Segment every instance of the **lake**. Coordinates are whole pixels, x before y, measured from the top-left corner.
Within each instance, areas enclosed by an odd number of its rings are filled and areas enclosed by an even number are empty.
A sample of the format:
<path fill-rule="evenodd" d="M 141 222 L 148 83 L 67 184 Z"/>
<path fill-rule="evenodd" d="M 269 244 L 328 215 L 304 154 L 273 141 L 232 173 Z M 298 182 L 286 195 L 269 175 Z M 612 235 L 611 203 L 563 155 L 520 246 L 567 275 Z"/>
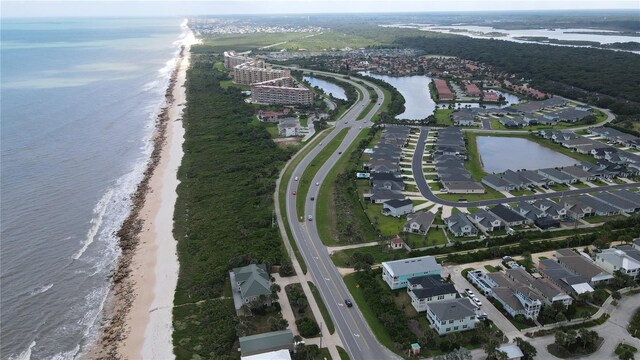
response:
<path fill-rule="evenodd" d="M 321 89 L 325 94 L 330 95 L 337 99 L 348 100 L 344 89 L 336 84 L 323 80 L 313 77 L 308 76 L 304 76 L 302 79 L 310 83 L 312 87 L 317 87 Z"/>
<path fill-rule="evenodd" d="M 421 75 L 397 77 L 375 74 L 368 72 L 360 72 L 360 74 L 372 77 L 387 82 L 398 90 L 405 100 L 405 111 L 397 116 L 396 119 L 405 120 L 421 120 L 433 114 L 436 108 L 436 104 L 430 96 L 429 85 L 432 80 L 430 77 Z"/>
<path fill-rule="evenodd" d="M 576 164 L 578 161 L 565 155 L 552 150 L 528 139 L 511 137 L 479 136 L 476 139 L 478 152 L 484 169 L 488 173 L 500 173 L 510 169 L 515 171 L 521 169 L 534 170 L 546 168 L 569 166 Z"/>

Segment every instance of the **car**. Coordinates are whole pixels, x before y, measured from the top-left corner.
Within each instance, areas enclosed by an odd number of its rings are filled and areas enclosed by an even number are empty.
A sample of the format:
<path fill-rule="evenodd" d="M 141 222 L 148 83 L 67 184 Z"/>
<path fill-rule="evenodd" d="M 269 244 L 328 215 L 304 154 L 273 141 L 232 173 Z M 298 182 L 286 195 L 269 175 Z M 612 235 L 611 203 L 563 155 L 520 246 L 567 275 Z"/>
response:
<path fill-rule="evenodd" d="M 297 194 L 295 190 L 294 192 L 293 190 L 292 195 L 296 195 Z"/>
<path fill-rule="evenodd" d="M 472 290 L 471 292 L 471 290 L 467 288 L 466 290 L 465 288 L 465 293 L 470 297 L 474 297 L 474 294 Z"/>
<path fill-rule="evenodd" d="M 311 197 L 310 200 L 313 201 L 315 200 L 315 197 Z"/>
<path fill-rule="evenodd" d="M 345 303 L 347 307 L 352 307 L 353 305 L 354 304 L 350 301 L 352 300 L 346 299 L 345 298 Z"/>
<path fill-rule="evenodd" d="M 341 152 L 340 150 L 338 154 L 341 155 L 342 154 L 342 150 Z"/>
<path fill-rule="evenodd" d="M 546 185 L 541 185 L 542 188 L 546 190 L 547 190 L 550 188 Z"/>
<path fill-rule="evenodd" d="M 362 126 L 360 126 L 359 129 L 362 129 Z"/>
<path fill-rule="evenodd" d="M 320 142 L 319 145 L 322 145 L 323 143 L 324 142 Z"/>
<path fill-rule="evenodd" d="M 477 314 L 477 319 L 482 320 L 484 320 L 488 318 L 488 315 L 484 312 Z"/>
<path fill-rule="evenodd" d="M 299 179 L 297 176 L 293 179 L 296 181 L 300 180 Z"/>
<path fill-rule="evenodd" d="M 459 198 L 458 201 L 461 202 L 467 202 L 467 199 L 465 198 Z"/>
<path fill-rule="evenodd" d="M 319 182 L 316 182 L 316 186 L 319 186 Z"/>
<path fill-rule="evenodd" d="M 478 307 L 482 306 L 482 304 L 480 300 L 476 297 L 472 297 L 471 299 L 474 304 Z"/>
<path fill-rule="evenodd" d="M 343 123 L 348 124 L 348 121 L 346 121 Z"/>
<path fill-rule="evenodd" d="M 312 215 L 308 215 L 308 220 L 311 221 L 312 221 Z"/>

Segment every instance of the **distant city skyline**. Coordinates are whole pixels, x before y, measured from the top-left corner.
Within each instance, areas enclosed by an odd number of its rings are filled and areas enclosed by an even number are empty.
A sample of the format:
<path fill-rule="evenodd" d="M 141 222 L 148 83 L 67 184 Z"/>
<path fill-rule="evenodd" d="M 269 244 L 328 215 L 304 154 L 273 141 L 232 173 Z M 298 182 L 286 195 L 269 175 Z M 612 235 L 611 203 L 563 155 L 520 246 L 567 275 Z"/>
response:
<path fill-rule="evenodd" d="M 72 1 L 4 0 L 0 4 L 2 17 L 47 17 L 80 16 L 184 16 L 202 15 L 267 14 L 273 15 L 282 14 L 363 13 L 439 12 L 516 11 L 535 10 L 600 10 L 631 9 L 640 11 L 638 0 L 615 0 L 611 1 L 593 0 L 521 0 L 517 1 L 497 0 L 476 1 L 468 0 L 453 0 L 441 2 L 418 0 L 384 1 L 352 0 L 282 0 L 275 1 L 263 0 L 189 1 L 165 1 L 143 0 L 132 1 L 106 0 Z"/>

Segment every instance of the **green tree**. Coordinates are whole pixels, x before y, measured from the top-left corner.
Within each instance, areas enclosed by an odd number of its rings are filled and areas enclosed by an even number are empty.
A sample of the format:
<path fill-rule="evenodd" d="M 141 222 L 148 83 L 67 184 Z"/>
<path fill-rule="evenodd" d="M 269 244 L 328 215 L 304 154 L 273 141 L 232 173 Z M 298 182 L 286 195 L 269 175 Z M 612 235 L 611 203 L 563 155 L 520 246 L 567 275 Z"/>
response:
<path fill-rule="evenodd" d="M 288 327 L 288 321 L 280 316 L 271 316 L 273 317 L 269 317 L 267 321 L 270 327 L 271 331 L 275 331 L 284 330 Z"/>
<path fill-rule="evenodd" d="M 516 345 L 520 348 L 524 355 L 523 360 L 533 360 L 537 354 L 537 351 L 535 347 L 528 342 L 521 338 L 517 337 L 515 340 Z"/>

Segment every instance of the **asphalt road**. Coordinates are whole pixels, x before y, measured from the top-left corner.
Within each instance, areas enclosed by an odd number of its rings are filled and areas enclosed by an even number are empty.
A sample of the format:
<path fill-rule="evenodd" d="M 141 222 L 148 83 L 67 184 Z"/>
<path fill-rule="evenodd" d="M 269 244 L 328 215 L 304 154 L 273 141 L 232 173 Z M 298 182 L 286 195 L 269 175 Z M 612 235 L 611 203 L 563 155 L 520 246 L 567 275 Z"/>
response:
<path fill-rule="evenodd" d="M 376 90 L 378 101 L 364 119 L 357 121 L 358 116 L 369 103 L 369 92 L 357 82 L 349 81 L 360 90 L 364 96 L 337 122 L 331 133 L 298 164 L 290 181 L 287 185 L 286 212 L 288 221 L 297 245 L 307 265 L 310 274 L 332 318 L 345 349 L 352 360 L 389 359 L 400 358 L 378 342 L 355 303 L 351 309 L 345 305 L 345 299 L 351 299 L 350 294 L 319 236 L 317 231 L 315 201 L 310 201 L 311 196 L 317 198 L 320 187 L 314 184 L 322 184 L 327 175 L 340 156 L 349 156 L 344 153 L 364 127 L 372 126 L 371 119 L 379 108 L 384 98 L 382 91 L 372 83 L 364 82 Z M 292 191 L 297 191 L 298 183 L 294 177 L 301 177 L 304 171 L 323 148 L 344 128 L 349 128 L 348 133 L 338 148 L 318 171 L 312 181 L 305 204 L 305 214 L 297 214 L 296 205 L 296 197 Z M 342 81 L 348 81 L 334 74 L 315 71 L 324 75 L 334 76 Z M 310 214 L 313 220 L 307 219 Z"/>
<path fill-rule="evenodd" d="M 474 207 L 495 205 L 505 203 L 509 203 L 532 200 L 558 197 L 563 196 L 583 194 L 595 192 L 621 189 L 639 187 L 640 183 L 629 183 L 603 186 L 599 187 L 569 190 L 558 192 L 519 196 L 508 198 L 463 202 L 459 202 L 444 200 L 439 198 L 433 194 L 426 181 L 424 174 L 422 162 L 425 149 L 425 141 L 427 137 L 429 128 L 422 128 L 417 144 L 412 163 L 412 168 L 416 184 L 423 197 L 432 202 L 438 204 L 456 207 Z M 460 198 L 464 198 L 466 194 L 459 194 Z"/>

